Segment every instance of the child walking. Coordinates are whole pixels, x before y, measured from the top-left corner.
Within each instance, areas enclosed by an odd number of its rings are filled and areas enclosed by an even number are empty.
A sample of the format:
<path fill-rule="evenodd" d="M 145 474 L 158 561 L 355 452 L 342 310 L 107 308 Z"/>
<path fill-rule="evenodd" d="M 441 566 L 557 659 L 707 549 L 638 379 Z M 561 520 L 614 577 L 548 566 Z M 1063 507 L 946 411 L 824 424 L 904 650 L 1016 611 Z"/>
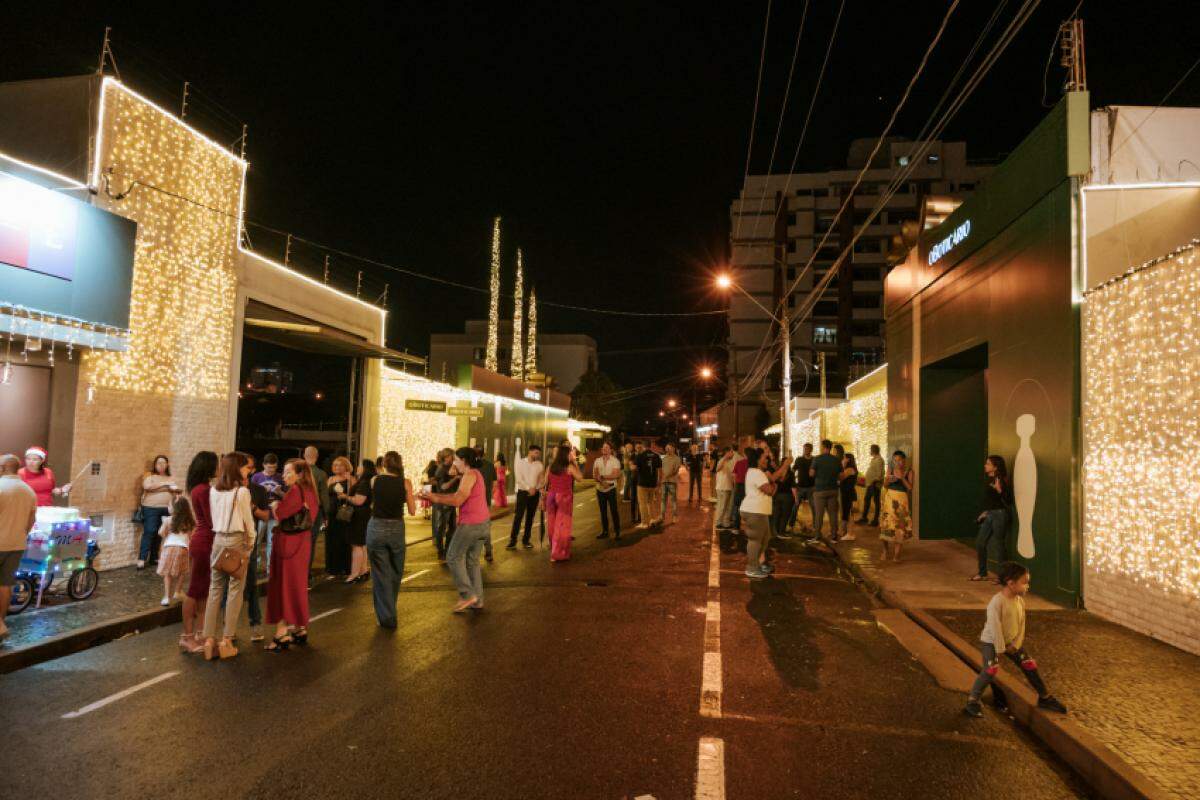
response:
<path fill-rule="evenodd" d="M 181 496 L 173 501 L 170 515 L 163 519 L 159 534 L 163 538 L 157 572 L 164 579 L 164 595 L 160 604 L 167 607 L 175 596 L 176 591 L 182 588 L 184 576 L 190 576 L 189 539 L 196 526 L 190 503 L 186 496 Z"/>
<path fill-rule="evenodd" d="M 1036 663 L 1023 646 L 1025 630 L 1025 610 L 1023 598 L 1030 586 L 1030 574 L 1023 565 L 1007 562 L 1000 566 L 998 581 L 1002 589 L 989 601 L 985 626 L 981 633 L 979 646 L 983 657 L 983 665 L 970 692 L 964 713 L 974 717 L 982 717 L 981 697 L 985 686 L 991 684 L 995 707 L 1000 710 L 1007 710 L 1007 699 L 993 679 L 999 669 L 998 654 L 1002 653 L 1019 667 L 1038 695 L 1038 707 L 1066 714 L 1067 708 L 1049 693 L 1037 669 Z"/>

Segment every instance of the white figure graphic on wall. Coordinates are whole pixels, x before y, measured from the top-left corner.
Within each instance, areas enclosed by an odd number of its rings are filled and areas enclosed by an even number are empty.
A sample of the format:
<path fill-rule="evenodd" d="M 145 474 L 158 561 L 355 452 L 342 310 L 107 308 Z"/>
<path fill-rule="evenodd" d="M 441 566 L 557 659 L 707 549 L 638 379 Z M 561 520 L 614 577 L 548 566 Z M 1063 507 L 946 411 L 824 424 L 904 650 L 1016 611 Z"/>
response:
<path fill-rule="evenodd" d="M 1016 432 L 1020 439 L 1020 445 L 1014 462 L 1013 485 L 1018 525 L 1017 551 L 1022 558 L 1031 559 L 1035 554 L 1035 548 L 1032 524 L 1037 492 L 1037 464 L 1029 441 L 1036 430 L 1036 420 L 1033 414 L 1023 414 L 1016 421 Z"/>

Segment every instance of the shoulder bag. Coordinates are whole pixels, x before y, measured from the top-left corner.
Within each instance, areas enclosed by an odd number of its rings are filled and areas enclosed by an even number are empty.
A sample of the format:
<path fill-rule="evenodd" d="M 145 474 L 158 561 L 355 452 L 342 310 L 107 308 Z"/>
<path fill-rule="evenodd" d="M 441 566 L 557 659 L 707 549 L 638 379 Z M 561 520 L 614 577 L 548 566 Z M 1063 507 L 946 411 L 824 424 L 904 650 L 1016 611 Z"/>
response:
<path fill-rule="evenodd" d="M 213 567 L 226 575 L 241 580 L 245 578 L 249 559 L 243 549 L 225 546 L 213 561 Z M 226 526 L 226 530 L 220 533 L 230 534 L 233 519 L 236 514 L 237 501 L 241 487 L 237 487 L 234 492 L 229 518 Z M 243 535 L 247 533 L 243 530 Z"/>
<path fill-rule="evenodd" d="M 276 530 L 286 534 L 301 533 L 311 530 L 313 523 L 313 517 L 304 501 L 303 490 L 298 488 L 301 493 L 302 505 L 301 509 L 295 513 L 289 516 L 278 520 Z"/>

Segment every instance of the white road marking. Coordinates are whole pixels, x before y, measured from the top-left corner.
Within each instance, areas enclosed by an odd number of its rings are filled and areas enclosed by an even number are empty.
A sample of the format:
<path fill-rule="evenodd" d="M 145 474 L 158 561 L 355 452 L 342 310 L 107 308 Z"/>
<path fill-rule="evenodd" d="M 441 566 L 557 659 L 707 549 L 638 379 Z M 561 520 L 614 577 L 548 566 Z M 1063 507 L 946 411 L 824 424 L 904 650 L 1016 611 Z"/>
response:
<path fill-rule="evenodd" d="M 705 612 L 706 620 L 703 643 L 704 647 L 702 669 L 702 681 L 699 712 L 701 716 L 711 718 L 721 718 L 722 712 L 723 677 L 720 632 L 721 611 L 720 606 L 720 552 L 715 528 L 710 538 L 710 558 L 709 562 L 707 600 Z"/>
<path fill-rule="evenodd" d="M 702 688 L 700 710 L 701 717 L 720 718 L 722 714 L 721 706 L 722 688 L 722 661 L 720 652 L 705 652 L 703 663 Z"/>
<path fill-rule="evenodd" d="M 339 612 L 344 609 L 339 607 L 321 613 L 310 617 L 309 621 L 310 623 L 317 620 L 331 615 Z"/>
<path fill-rule="evenodd" d="M 75 711 L 65 713 L 60 717 L 67 720 L 82 716 L 125 698 L 151 686 L 180 674 L 180 671 L 170 671 L 85 706 Z"/>
<path fill-rule="evenodd" d="M 411 574 L 402 578 L 401 583 L 404 583 L 412 580 L 420 576 L 429 572 L 429 569 L 424 569 L 417 572 Z"/>
<path fill-rule="evenodd" d="M 724 757 L 724 742 L 720 738 L 704 737 L 699 742 L 695 800 L 724 800 L 726 796 L 725 791 Z"/>

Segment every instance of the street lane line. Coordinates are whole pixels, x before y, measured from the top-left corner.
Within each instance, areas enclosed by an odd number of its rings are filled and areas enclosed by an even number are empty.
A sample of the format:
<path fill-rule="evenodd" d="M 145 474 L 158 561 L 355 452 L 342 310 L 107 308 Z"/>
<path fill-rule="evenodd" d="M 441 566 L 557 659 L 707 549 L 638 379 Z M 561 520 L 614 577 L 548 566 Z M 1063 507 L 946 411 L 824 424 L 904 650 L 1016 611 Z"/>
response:
<path fill-rule="evenodd" d="M 309 621 L 310 625 L 312 622 L 339 612 L 344 609 L 339 607 L 321 613 L 310 617 Z"/>
<path fill-rule="evenodd" d="M 704 653 L 700 711 L 701 716 L 719 719 L 722 715 L 722 661 L 720 652 L 708 652 Z"/>
<path fill-rule="evenodd" d="M 429 572 L 429 569 L 424 569 L 417 572 L 411 574 L 402 578 L 401 583 L 405 583 L 418 577 Z"/>
<path fill-rule="evenodd" d="M 725 800 L 724 743 L 720 738 L 704 737 L 699 740 L 697 774 L 695 800 Z"/>
<path fill-rule="evenodd" d="M 144 689 L 180 674 L 180 671 L 170 671 L 85 706 L 75 711 L 68 712 L 61 715 L 62 719 L 70 719 L 77 718 L 116 702 Z"/>
<path fill-rule="evenodd" d="M 705 627 L 703 644 L 702 681 L 699 712 L 702 717 L 720 718 L 722 714 L 723 675 L 720 636 L 721 611 L 720 606 L 720 553 L 716 531 L 714 527 L 710 539 L 710 553 Z"/>

